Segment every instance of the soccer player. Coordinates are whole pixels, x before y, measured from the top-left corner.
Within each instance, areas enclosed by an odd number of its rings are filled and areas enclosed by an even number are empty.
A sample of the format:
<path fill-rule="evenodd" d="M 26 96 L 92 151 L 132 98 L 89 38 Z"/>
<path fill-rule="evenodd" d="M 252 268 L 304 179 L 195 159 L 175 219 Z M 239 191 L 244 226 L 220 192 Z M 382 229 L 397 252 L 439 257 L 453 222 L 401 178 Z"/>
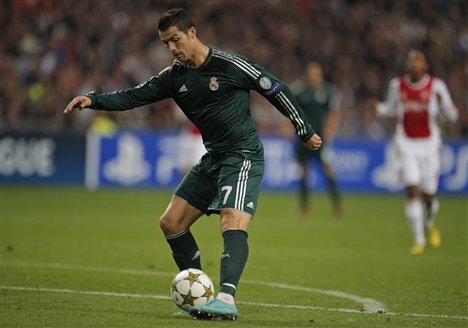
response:
<path fill-rule="evenodd" d="M 324 79 L 323 72 L 321 64 L 315 61 L 310 61 L 306 68 L 304 83 L 301 84 L 295 94 L 297 100 L 316 133 L 322 136 L 324 145 L 317 151 L 311 151 L 298 141 L 296 148 L 296 156 L 301 169 L 301 173 L 298 190 L 299 194 L 300 209 L 303 217 L 307 217 L 309 213 L 309 188 L 308 184 L 309 174 L 309 160 L 316 160 L 319 164 L 325 176 L 327 185 L 327 189 L 331 199 L 335 216 L 340 217 L 343 211 L 341 201 L 340 193 L 335 178 L 331 161 L 331 155 L 325 146 L 333 140 L 340 117 L 340 112 L 341 102 L 333 85 Z"/>
<path fill-rule="evenodd" d="M 69 114 L 75 108 L 82 109 L 87 107 L 99 110 L 125 110 L 172 97 L 184 113 L 197 127 L 201 133 L 207 153 L 188 173 L 177 187 L 165 211 L 160 218 L 159 223 L 179 269 L 196 268 L 201 269 L 200 251 L 189 227 L 204 214 L 219 214 L 224 247 L 220 262 L 220 290 L 215 300 L 203 306 L 195 307 L 189 312 L 192 316 L 202 319 L 218 318 L 233 320 L 239 315 L 234 299 L 237 287 L 248 257 L 247 229 L 255 213 L 264 170 L 263 147 L 250 114 L 249 90 L 256 90 L 269 101 L 292 122 L 298 136 L 308 148 L 314 150 L 320 148 L 322 142 L 309 123 L 288 87 L 283 82 L 249 59 L 206 46 L 197 36 L 197 29 L 191 16 L 183 9 L 174 8 L 164 13 L 158 23 L 159 37 L 175 58 L 174 63 L 154 77 L 132 89 L 100 94 L 94 93 L 76 97 L 68 104 L 64 112 Z"/>
<path fill-rule="evenodd" d="M 433 247 L 439 247 L 441 243 L 440 233 L 434 223 L 436 214 L 439 208 L 439 203 L 436 197 L 438 185 L 440 165 L 441 135 L 437 122 L 437 116 L 442 113 L 450 122 L 455 122 L 458 117 L 458 110 L 454 105 L 446 85 L 441 79 L 428 74 L 428 64 L 425 54 L 418 50 L 411 50 L 407 56 L 407 75 L 392 79 L 389 85 L 387 97 L 385 103 L 376 103 L 377 114 L 384 116 L 397 116 L 396 130 L 393 141 L 397 150 L 401 177 L 406 189 L 405 213 L 412 230 L 414 242 L 410 250 L 410 254 L 417 255 L 423 253 L 426 245 L 426 232 L 428 243 Z"/>

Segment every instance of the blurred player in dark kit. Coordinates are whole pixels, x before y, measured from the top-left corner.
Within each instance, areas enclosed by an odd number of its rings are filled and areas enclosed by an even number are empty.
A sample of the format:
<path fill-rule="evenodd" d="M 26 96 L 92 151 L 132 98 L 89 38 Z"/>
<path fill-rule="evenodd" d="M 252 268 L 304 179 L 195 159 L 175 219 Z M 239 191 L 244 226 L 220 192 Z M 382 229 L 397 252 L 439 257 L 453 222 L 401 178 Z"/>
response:
<path fill-rule="evenodd" d="M 338 94 L 332 84 L 324 79 L 322 66 L 319 62 L 311 61 L 307 64 L 304 81 L 297 88 L 295 95 L 298 102 L 315 131 L 323 138 L 323 146 L 317 151 L 312 152 L 301 143 L 297 143 L 296 148 L 296 153 L 297 159 L 300 165 L 301 172 L 299 184 L 299 196 L 301 215 L 306 218 L 309 214 L 310 207 L 309 200 L 310 186 L 308 185 L 309 175 L 309 164 L 310 160 L 314 160 L 318 162 L 324 174 L 327 186 L 327 190 L 330 196 L 335 216 L 340 217 L 343 211 L 340 194 L 334 174 L 332 164 L 332 156 L 327 146 L 334 139 L 339 122 L 340 116 L 341 103 Z"/>

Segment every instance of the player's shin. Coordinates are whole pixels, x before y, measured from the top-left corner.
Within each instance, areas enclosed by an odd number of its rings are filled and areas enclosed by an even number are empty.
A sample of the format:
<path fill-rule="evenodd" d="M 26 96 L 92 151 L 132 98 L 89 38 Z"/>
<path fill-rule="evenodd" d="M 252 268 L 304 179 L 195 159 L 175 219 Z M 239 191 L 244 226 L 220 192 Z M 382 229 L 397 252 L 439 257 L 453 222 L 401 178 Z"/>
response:
<path fill-rule="evenodd" d="M 427 228 L 430 228 L 434 226 L 435 222 L 435 218 L 438 212 L 439 208 L 439 203 L 438 199 L 434 197 L 431 203 L 427 205 L 426 225 Z"/>
<path fill-rule="evenodd" d="M 416 198 L 406 200 L 405 209 L 405 213 L 411 227 L 413 234 L 414 239 L 414 243 L 420 245 L 425 245 L 426 241 L 424 233 L 424 229 L 423 208 L 422 203 Z"/>
<path fill-rule="evenodd" d="M 228 303 L 233 303 L 237 287 L 239 281 L 247 261 L 249 251 L 248 240 L 248 235 L 246 231 L 242 230 L 228 230 L 223 232 L 224 246 L 224 250 L 221 256 L 220 277 L 220 282 L 221 282 L 219 298 Z"/>
<path fill-rule="evenodd" d="M 173 257 L 180 271 L 190 268 L 201 269 L 200 251 L 193 236 L 190 231 L 191 230 L 187 230 L 173 235 L 165 236 L 167 241 L 171 248 Z"/>

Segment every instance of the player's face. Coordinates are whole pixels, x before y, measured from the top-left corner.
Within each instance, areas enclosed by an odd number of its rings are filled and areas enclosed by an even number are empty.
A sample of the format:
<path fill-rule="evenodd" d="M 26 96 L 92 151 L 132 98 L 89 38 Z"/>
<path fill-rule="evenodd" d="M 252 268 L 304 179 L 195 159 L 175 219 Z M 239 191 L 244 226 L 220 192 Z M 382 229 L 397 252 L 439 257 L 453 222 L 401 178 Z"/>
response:
<path fill-rule="evenodd" d="M 422 52 L 418 51 L 412 51 L 408 54 L 407 63 L 408 71 L 411 75 L 418 76 L 422 75 L 426 72 L 428 68 L 426 58 L 425 56 Z"/>
<path fill-rule="evenodd" d="M 195 38 L 195 27 L 191 27 L 187 32 L 187 34 L 179 30 L 175 25 L 164 31 L 158 31 L 160 38 L 175 58 L 183 62 L 187 62 L 192 58 L 194 46 Z"/>
<path fill-rule="evenodd" d="M 322 71 L 321 66 L 315 63 L 312 63 L 307 66 L 307 79 L 309 84 L 313 86 L 317 85 L 318 84 L 322 81 Z"/>

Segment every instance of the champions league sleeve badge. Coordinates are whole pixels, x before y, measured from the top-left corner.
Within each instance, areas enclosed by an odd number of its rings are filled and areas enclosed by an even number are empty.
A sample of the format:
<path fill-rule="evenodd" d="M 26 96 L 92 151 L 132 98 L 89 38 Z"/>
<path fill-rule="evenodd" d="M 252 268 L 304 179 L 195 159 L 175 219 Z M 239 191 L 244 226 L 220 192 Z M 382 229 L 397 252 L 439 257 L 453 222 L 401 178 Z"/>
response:
<path fill-rule="evenodd" d="M 272 81 L 270 78 L 264 76 L 259 79 L 259 84 L 262 89 L 265 90 L 265 95 L 270 96 L 274 96 L 278 94 L 281 90 L 281 88 L 282 88 L 280 83 L 276 81 Z"/>
<path fill-rule="evenodd" d="M 267 77 L 261 77 L 259 81 L 259 84 L 261 88 L 265 90 L 269 90 L 271 88 L 272 84 L 271 80 Z"/>

